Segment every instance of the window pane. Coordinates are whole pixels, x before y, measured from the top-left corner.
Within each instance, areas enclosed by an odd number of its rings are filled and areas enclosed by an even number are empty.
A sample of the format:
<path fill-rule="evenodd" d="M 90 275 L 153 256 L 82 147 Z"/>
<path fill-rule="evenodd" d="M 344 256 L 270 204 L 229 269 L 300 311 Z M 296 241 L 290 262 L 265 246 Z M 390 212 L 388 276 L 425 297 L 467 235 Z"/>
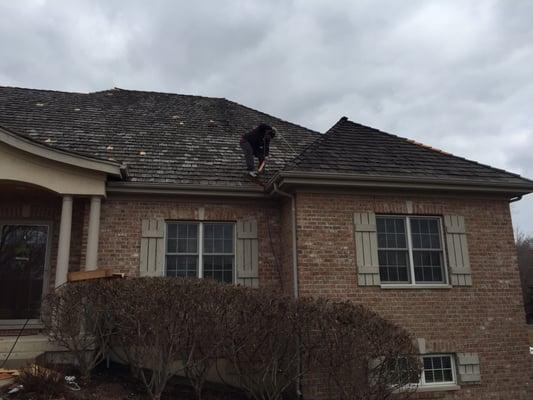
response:
<path fill-rule="evenodd" d="M 392 217 L 377 217 L 378 248 L 396 248 L 405 249 L 407 248 L 406 235 L 405 222 L 404 218 Z"/>
<path fill-rule="evenodd" d="M 445 383 L 454 382 L 453 375 L 452 365 L 452 361 L 451 356 L 423 356 L 424 374 L 425 382 L 429 384 L 434 383 Z"/>
<path fill-rule="evenodd" d="M 167 233 L 167 237 L 172 238 L 176 238 L 177 236 L 177 225 L 175 224 L 168 224 Z"/>
<path fill-rule="evenodd" d="M 176 253 L 177 251 L 177 239 L 175 239 L 168 237 L 167 240 L 167 253 Z"/>
<path fill-rule="evenodd" d="M 233 223 L 213 223 L 204 225 L 204 254 L 233 254 L 234 242 L 233 227 Z"/>
<path fill-rule="evenodd" d="M 413 257 L 415 273 L 415 282 L 444 282 L 442 251 L 421 251 L 415 250 L 413 253 Z"/>
<path fill-rule="evenodd" d="M 189 255 L 185 256 L 173 255 L 166 255 L 166 275 L 173 277 L 196 277 L 198 268 L 197 267 L 198 261 L 198 257 Z"/>
<path fill-rule="evenodd" d="M 204 255 L 203 260 L 204 278 L 211 278 L 221 282 L 228 283 L 233 283 L 234 256 L 222 255 Z"/>
<path fill-rule="evenodd" d="M 169 223 L 167 229 L 167 253 L 197 253 L 197 242 L 198 228 L 197 224 L 191 223 Z"/>
<path fill-rule="evenodd" d="M 439 218 L 410 218 L 412 241 L 413 249 L 441 249 L 441 243 L 439 229 Z"/>
<path fill-rule="evenodd" d="M 380 273 L 380 278 L 382 282 L 409 282 L 408 265 L 408 251 L 383 250 L 379 250 L 378 254 Z"/>

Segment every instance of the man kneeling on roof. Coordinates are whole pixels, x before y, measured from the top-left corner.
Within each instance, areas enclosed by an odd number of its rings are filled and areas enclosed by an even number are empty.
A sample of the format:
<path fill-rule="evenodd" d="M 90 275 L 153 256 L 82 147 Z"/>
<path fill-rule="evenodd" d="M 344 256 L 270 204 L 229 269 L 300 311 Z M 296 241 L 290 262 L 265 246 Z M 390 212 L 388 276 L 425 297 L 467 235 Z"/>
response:
<path fill-rule="evenodd" d="M 240 145 L 244 153 L 248 174 L 253 177 L 257 177 L 258 173 L 262 172 L 264 168 L 266 159 L 269 155 L 269 146 L 271 139 L 275 137 L 277 131 L 275 127 L 262 123 L 255 128 L 241 137 Z M 255 171 L 254 161 L 254 157 L 257 157 L 259 161 L 258 171 Z"/>

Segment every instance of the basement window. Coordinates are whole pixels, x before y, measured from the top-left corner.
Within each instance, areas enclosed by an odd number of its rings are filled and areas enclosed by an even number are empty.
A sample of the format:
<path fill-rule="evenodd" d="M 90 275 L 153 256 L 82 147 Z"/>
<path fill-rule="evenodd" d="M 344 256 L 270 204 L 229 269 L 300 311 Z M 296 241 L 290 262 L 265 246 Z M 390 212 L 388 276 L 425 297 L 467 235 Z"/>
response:
<path fill-rule="evenodd" d="M 447 283 L 443 242 L 442 224 L 440 217 L 382 216 L 377 216 L 378 256 L 381 284 L 421 285 L 442 284 Z"/>
<path fill-rule="evenodd" d="M 450 354 L 429 354 L 421 356 L 422 369 L 420 375 L 408 370 L 406 360 L 401 358 L 391 365 L 389 370 L 390 372 L 391 385 L 397 393 L 415 390 L 418 392 L 439 391 L 454 391 L 461 388 L 457 383 L 457 375 L 454 356 Z"/>
<path fill-rule="evenodd" d="M 168 222 L 166 229 L 166 276 L 177 277 L 189 277 L 208 278 L 227 283 L 233 283 L 235 278 L 235 250 L 234 223 L 206 222 L 199 223 L 187 222 Z"/>
<path fill-rule="evenodd" d="M 456 383 L 456 375 L 455 368 L 452 356 L 439 354 L 440 355 L 430 355 L 422 357 L 423 365 L 423 372 L 421 378 L 420 386 L 447 385 Z"/>

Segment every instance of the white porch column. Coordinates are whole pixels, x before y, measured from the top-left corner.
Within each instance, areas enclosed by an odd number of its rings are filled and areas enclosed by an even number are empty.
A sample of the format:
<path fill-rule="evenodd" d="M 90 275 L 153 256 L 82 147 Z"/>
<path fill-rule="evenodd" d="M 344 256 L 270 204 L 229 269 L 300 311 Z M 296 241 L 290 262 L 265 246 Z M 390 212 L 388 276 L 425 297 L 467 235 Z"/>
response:
<path fill-rule="evenodd" d="M 91 198 L 89 219 L 88 224 L 87 249 L 86 254 L 85 270 L 89 271 L 97 269 L 98 255 L 99 229 L 100 224 L 100 220 L 101 198 L 98 196 L 92 196 Z"/>
<path fill-rule="evenodd" d="M 67 278 L 69 263 L 71 232 L 73 197 L 70 195 L 64 195 L 63 197 L 61 218 L 60 225 L 58 249 L 56 270 L 55 285 L 56 288 L 67 282 Z"/>

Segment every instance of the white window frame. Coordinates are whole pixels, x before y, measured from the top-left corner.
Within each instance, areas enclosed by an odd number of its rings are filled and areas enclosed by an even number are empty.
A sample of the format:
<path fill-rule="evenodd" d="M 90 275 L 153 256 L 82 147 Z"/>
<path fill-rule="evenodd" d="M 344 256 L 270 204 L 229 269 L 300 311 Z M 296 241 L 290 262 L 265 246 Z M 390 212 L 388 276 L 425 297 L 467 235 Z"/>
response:
<path fill-rule="evenodd" d="M 406 226 L 407 246 L 409 265 L 410 282 L 385 282 L 380 285 L 383 288 L 403 288 L 407 289 L 414 288 L 451 288 L 449 281 L 449 276 L 447 262 L 447 252 L 443 227 L 443 219 L 441 216 L 429 215 L 412 215 L 390 214 L 376 214 L 377 218 L 381 217 L 388 218 L 403 218 Z M 412 219 L 423 218 L 439 219 L 439 232 L 441 243 L 441 247 L 443 263 L 443 281 L 432 283 L 430 282 L 416 283 L 415 278 L 415 272 L 410 220 Z M 376 229 L 376 236 L 378 233 Z M 380 249 L 378 245 L 378 252 Z"/>
<path fill-rule="evenodd" d="M 236 225 L 235 221 L 199 221 L 177 220 L 170 220 L 165 222 L 165 259 L 164 276 L 167 276 L 167 264 L 166 259 L 169 254 L 167 249 L 168 241 L 168 228 L 169 224 L 194 224 L 198 226 L 197 247 L 198 255 L 197 253 L 198 261 L 198 265 L 196 277 L 202 279 L 204 276 L 203 260 L 204 252 L 204 224 L 233 224 L 233 245 L 232 254 L 234 258 L 232 274 L 232 284 L 237 284 L 236 269 Z M 185 255 L 194 255 L 196 254 L 179 253 Z M 170 255 L 176 255 L 176 253 L 171 253 Z"/>
<path fill-rule="evenodd" d="M 421 356 L 422 364 L 423 365 L 424 358 L 439 357 L 450 357 L 450 362 L 452 374 L 452 381 L 440 382 L 429 382 L 431 383 L 426 382 L 424 368 L 422 371 L 420 381 L 418 386 L 422 388 L 427 387 L 435 387 L 435 388 L 454 385 L 457 385 L 457 374 L 456 367 L 455 358 L 453 354 L 440 353 L 438 354 L 425 354 Z"/>

